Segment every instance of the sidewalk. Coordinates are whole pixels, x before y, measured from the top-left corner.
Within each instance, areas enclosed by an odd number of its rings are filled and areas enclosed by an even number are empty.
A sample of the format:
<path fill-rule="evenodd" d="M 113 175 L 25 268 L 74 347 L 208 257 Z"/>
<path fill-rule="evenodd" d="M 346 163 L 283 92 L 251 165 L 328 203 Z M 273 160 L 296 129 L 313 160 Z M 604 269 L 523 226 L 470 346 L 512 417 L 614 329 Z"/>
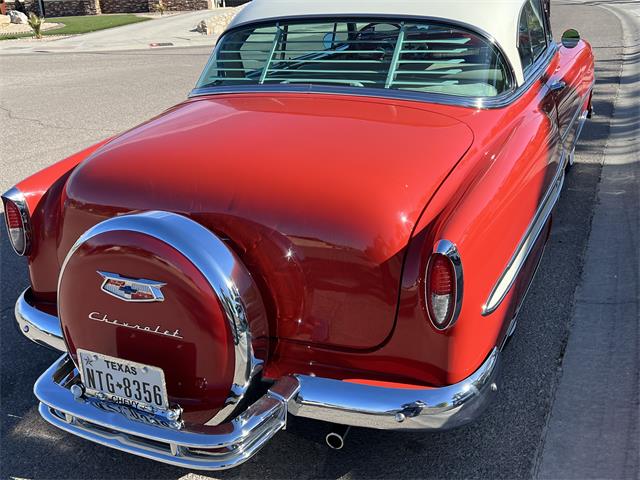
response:
<path fill-rule="evenodd" d="M 537 479 L 637 479 L 639 469 L 639 377 L 640 351 L 638 342 L 640 322 L 638 281 L 640 277 L 639 241 L 640 223 L 640 86 L 640 9 L 636 3 L 622 2 L 609 2 L 604 7 L 617 15 L 623 25 L 624 37 L 623 63 L 609 138 L 605 151 L 596 207 L 586 254 L 581 286 L 577 291 L 570 335 L 562 364 L 562 375 L 556 393 L 537 474 Z"/>
<path fill-rule="evenodd" d="M 36 41 L 32 39 L 6 40 L 0 41 L 0 55 L 9 54 L 20 54 L 38 52 L 94 52 L 124 50 L 133 50 L 153 48 L 159 45 L 166 47 L 211 46 L 215 44 L 216 37 L 204 35 L 194 30 L 199 22 L 205 19 L 228 12 L 231 8 L 217 8 L 219 9 L 195 11 L 123 26 L 70 37 Z"/>

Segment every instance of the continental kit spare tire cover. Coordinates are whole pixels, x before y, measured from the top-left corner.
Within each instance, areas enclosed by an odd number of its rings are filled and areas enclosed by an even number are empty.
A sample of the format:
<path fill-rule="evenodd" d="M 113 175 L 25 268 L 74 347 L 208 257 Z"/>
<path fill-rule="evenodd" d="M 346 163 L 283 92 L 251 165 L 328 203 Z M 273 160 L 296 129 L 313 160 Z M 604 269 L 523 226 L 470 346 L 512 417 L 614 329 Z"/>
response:
<path fill-rule="evenodd" d="M 238 258 L 218 237 L 198 223 L 181 215 L 164 212 L 147 212 L 140 214 L 125 215 L 106 220 L 87 231 L 73 246 L 66 258 L 60 274 L 58 293 L 58 309 L 64 337 L 72 357 L 77 365 L 77 350 L 80 349 L 161 368 L 164 373 L 170 406 L 179 405 L 183 410 L 183 418 L 186 424 L 215 424 L 225 419 L 248 387 L 255 364 L 252 342 L 268 338 L 265 311 L 260 295 L 250 275 Z"/>

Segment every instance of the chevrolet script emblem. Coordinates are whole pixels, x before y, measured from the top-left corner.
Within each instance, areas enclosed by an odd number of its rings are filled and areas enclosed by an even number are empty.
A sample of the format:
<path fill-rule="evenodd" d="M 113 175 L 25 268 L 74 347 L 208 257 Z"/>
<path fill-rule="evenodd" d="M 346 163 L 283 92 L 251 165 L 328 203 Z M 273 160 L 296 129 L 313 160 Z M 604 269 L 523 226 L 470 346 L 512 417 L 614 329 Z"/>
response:
<path fill-rule="evenodd" d="M 105 279 L 101 286 L 101 290 L 106 293 L 124 301 L 133 302 L 159 302 L 165 300 L 160 289 L 167 284 L 145 279 L 135 279 L 126 277 L 113 273 L 101 271 L 96 272 Z"/>

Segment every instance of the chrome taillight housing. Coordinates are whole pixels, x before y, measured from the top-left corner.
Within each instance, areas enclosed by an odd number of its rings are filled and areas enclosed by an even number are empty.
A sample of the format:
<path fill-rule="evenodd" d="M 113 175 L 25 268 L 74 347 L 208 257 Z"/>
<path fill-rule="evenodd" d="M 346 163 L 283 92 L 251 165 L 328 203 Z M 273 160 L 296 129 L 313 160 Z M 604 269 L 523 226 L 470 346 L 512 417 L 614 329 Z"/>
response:
<path fill-rule="evenodd" d="M 425 279 L 425 302 L 430 320 L 436 329 L 443 330 L 450 328 L 458 318 L 462 306 L 463 284 L 463 276 L 461 260 L 456 245 L 447 240 L 440 240 L 435 246 L 427 265 Z"/>
<path fill-rule="evenodd" d="M 2 197 L 4 208 L 5 221 L 10 242 L 15 252 L 19 255 L 25 255 L 29 253 L 30 243 L 30 219 L 27 205 L 24 196 L 20 190 L 14 187 L 5 193 Z"/>

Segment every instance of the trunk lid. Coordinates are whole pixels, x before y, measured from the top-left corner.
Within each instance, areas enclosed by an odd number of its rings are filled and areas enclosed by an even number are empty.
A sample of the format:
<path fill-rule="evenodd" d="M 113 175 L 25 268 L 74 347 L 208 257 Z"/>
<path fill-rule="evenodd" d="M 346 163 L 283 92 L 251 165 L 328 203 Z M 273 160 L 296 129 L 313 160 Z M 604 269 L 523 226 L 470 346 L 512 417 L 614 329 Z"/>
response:
<path fill-rule="evenodd" d="M 98 222 L 118 214 L 150 210 L 164 210 L 187 215 L 226 240 L 248 268 L 261 291 L 270 321 L 270 333 L 280 338 L 349 349 L 370 349 L 382 343 L 393 330 L 404 251 L 416 221 L 434 192 L 470 146 L 473 136 L 469 128 L 458 120 L 428 110 L 425 104 L 310 94 L 245 94 L 195 98 L 124 134 L 102 147 L 74 171 L 67 184 L 63 228 L 59 254 L 61 260 L 78 236 Z"/>

